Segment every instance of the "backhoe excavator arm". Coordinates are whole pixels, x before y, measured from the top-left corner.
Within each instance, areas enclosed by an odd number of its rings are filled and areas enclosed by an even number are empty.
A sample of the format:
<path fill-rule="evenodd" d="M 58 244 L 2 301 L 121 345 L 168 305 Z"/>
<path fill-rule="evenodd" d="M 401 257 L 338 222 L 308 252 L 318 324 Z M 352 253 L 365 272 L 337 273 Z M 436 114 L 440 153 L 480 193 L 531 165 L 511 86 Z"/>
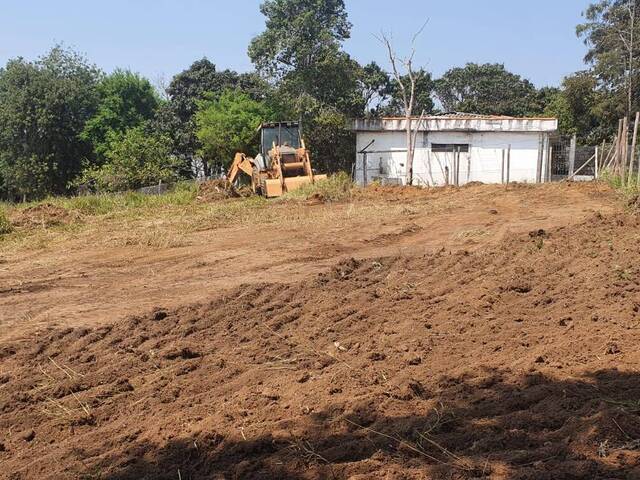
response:
<path fill-rule="evenodd" d="M 227 175 L 227 179 L 231 185 L 234 183 L 239 173 L 242 172 L 246 173 L 250 177 L 252 177 L 254 168 L 253 161 L 243 153 L 238 152 L 235 156 Z"/>

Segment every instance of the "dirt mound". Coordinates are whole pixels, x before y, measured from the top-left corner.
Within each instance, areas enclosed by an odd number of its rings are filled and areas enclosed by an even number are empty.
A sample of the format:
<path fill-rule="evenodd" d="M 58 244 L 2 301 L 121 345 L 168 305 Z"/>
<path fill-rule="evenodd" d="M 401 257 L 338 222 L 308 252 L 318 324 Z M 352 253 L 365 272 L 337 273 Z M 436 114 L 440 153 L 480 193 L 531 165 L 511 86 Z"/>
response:
<path fill-rule="evenodd" d="M 68 224 L 79 219 L 79 214 L 70 212 L 64 208 L 50 203 L 42 203 L 22 210 L 12 218 L 13 226 L 29 228 L 40 227 L 45 228 L 60 225 Z"/>
<path fill-rule="evenodd" d="M 405 186 L 383 185 L 374 183 L 360 189 L 356 189 L 355 194 L 355 198 L 367 199 L 372 198 L 384 198 L 389 201 L 402 201 L 419 199 L 431 196 L 434 189 L 412 186 Z M 437 191 L 442 192 L 445 188 L 438 188 Z"/>
<path fill-rule="evenodd" d="M 52 329 L 34 338 L 5 345 L 0 350 L 0 476 L 13 479 L 94 478 L 110 479 L 289 478 L 525 479 L 640 478 L 640 381 L 636 332 L 640 326 L 640 252 L 637 247 L 640 224 L 637 217 L 595 215 L 583 224 L 532 235 L 512 235 L 500 244 L 472 252 L 443 250 L 431 255 L 344 261 L 314 279 L 294 284 L 256 284 L 221 293 L 211 303 L 170 310 L 162 308 L 100 328 Z"/>
<path fill-rule="evenodd" d="M 239 190 L 231 186 L 226 180 L 220 179 L 210 180 L 203 182 L 198 185 L 198 192 L 197 196 L 198 200 L 205 202 L 217 201 L 244 196 L 243 194 L 244 190 Z"/>

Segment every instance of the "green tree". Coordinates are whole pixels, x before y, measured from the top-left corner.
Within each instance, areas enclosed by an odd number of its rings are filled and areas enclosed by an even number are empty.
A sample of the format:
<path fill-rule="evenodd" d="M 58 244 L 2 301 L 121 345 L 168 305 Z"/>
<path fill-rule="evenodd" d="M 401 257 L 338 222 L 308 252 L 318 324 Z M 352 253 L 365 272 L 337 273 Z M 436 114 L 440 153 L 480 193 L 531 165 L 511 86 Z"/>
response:
<path fill-rule="evenodd" d="M 229 165 L 237 151 L 249 152 L 257 152 L 258 142 L 257 129 L 263 121 L 270 119 L 270 112 L 264 102 L 253 100 L 249 95 L 238 90 L 226 90 L 217 98 L 202 100 L 198 102 L 199 109 L 195 116 L 197 128 L 196 133 L 201 146 L 200 153 L 204 161 L 209 165 Z"/>
<path fill-rule="evenodd" d="M 640 109 L 640 100 L 636 94 L 639 78 L 638 63 L 640 32 L 639 6 L 640 0 L 600 0 L 591 4 L 584 13 L 585 23 L 578 25 L 576 31 L 578 36 L 582 37 L 589 50 L 585 57 L 585 62 L 592 66 L 594 73 L 602 87 L 618 97 L 615 107 L 618 115 L 630 115 L 636 109 Z"/>
<path fill-rule="evenodd" d="M 76 52 L 57 46 L 34 62 L 29 62 L 21 58 L 10 60 L 4 68 L 0 69 L 0 166 L 1 196 L 9 199 L 24 198 L 32 199 L 51 194 L 61 194 L 67 192 L 69 183 L 81 172 L 83 162 L 92 162 L 93 156 L 91 144 L 79 137 L 87 121 L 96 111 L 98 103 L 97 85 L 102 76 L 101 71 Z"/>
<path fill-rule="evenodd" d="M 433 99 L 435 84 L 430 73 L 422 69 L 414 72 L 415 80 L 415 87 L 414 110 L 415 114 L 419 115 L 423 112 L 429 114 L 434 112 L 435 106 Z M 390 101 L 384 109 L 386 114 L 395 115 L 404 115 L 404 107 L 400 90 L 400 87 L 397 82 L 392 82 L 389 93 L 390 97 Z M 410 88 L 410 80 L 407 74 L 400 78 L 408 91 Z"/>
<path fill-rule="evenodd" d="M 365 109 L 365 114 L 370 115 L 377 115 L 380 111 L 384 103 L 388 97 L 393 91 L 393 86 L 389 74 L 385 71 L 374 61 L 362 67 L 358 80 L 359 86 Z"/>
<path fill-rule="evenodd" d="M 142 125 L 153 117 L 160 101 L 150 81 L 128 70 L 116 70 L 102 80 L 98 86 L 100 100 L 97 112 L 86 124 L 81 137 L 93 144 L 99 160 L 104 161 L 112 139 L 130 128 Z"/>
<path fill-rule="evenodd" d="M 303 120 L 305 136 L 314 157 L 316 165 L 323 165 L 324 170 L 333 170 L 349 164 L 353 159 L 353 137 L 349 131 L 346 118 L 363 115 L 373 94 L 369 89 L 376 88 L 370 81 L 376 73 L 374 67 L 369 68 L 370 78 L 357 62 L 342 50 L 342 43 L 349 38 L 351 27 L 343 0 L 265 0 L 261 6 L 261 11 L 266 18 L 266 27 L 263 33 L 254 38 L 249 47 L 249 55 L 258 72 L 279 86 L 271 97 L 272 109 L 280 114 L 282 119 L 286 117 Z M 324 139 L 333 139 L 332 154 Z"/>
<path fill-rule="evenodd" d="M 277 93 L 278 101 L 290 105 L 292 116 L 309 120 L 321 110 L 327 108 L 336 109 L 345 114 L 362 114 L 366 102 L 359 93 L 360 66 L 341 49 L 342 42 L 350 36 L 351 25 L 348 21 L 344 0 L 266 0 L 259 8 L 266 18 L 266 30 L 251 41 L 249 48 L 249 56 L 259 72 L 279 85 Z"/>
<path fill-rule="evenodd" d="M 154 124 L 156 130 L 171 137 L 173 146 L 173 152 L 183 160 L 183 171 L 186 175 L 191 170 L 193 159 L 201 147 L 196 134 L 195 114 L 198 108 L 198 102 L 206 98 L 213 99 L 218 98 L 225 89 L 238 89 L 247 93 L 253 100 L 263 100 L 268 96 L 270 89 L 269 85 L 255 73 L 249 73 L 239 74 L 231 70 L 218 71 L 213 63 L 204 58 L 195 62 L 188 68 L 174 77 L 167 89 L 169 101 L 158 110 Z"/>
<path fill-rule="evenodd" d="M 335 110 L 323 109 L 309 123 L 304 126 L 304 130 L 307 141 L 307 148 L 311 150 L 313 167 L 319 171 L 327 173 L 342 171 L 350 172 L 352 162 L 355 157 L 355 134 L 349 129 L 349 117 Z"/>
<path fill-rule="evenodd" d="M 540 114 L 541 110 L 538 101 L 538 93 L 534 85 L 527 80 L 506 70 L 503 64 L 481 64 L 469 63 L 464 67 L 454 68 L 446 72 L 441 78 L 436 81 L 435 92 L 445 111 L 457 111 L 470 113 L 521 116 Z"/>
<path fill-rule="evenodd" d="M 344 0 L 265 0 L 260 7 L 260 11 L 266 18 L 266 30 L 251 41 L 249 48 L 249 56 L 260 72 L 273 76 L 281 76 L 291 71 L 300 71 L 321 63 L 338 51 L 342 42 L 350 37 L 351 25 L 348 20 Z"/>
<path fill-rule="evenodd" d="M 559 119 L 559 131 L 566 136 L 576 134 L 581 143 L 599 143 L 608 133 L 601 128 L 609 123 L 605 119 L 607 114 L 608 106 L 607 95 L 598 89 L 598 80 L 591 72 L 582 71 L 567 77 L 563 80 L 562 89 L 556 91 L 548 101 L 545 110 L 545 115 L 553 116 Z"/>
<path fill-rule="evenodd" d="M 179 162 L 177 158 L 171 154 L 171 143 L 169 138 L 149 131 L 143 126 L 137 126 L 128 129 L 122 133 L 115 133 L 111 135 L 105 153 L 106 160 L 104 164 L 87 169 L 77 183 L 88 185 L 99 191 L 113 192 L 134 189 L 163 182 L 175 181 L 178 177 Z"/>

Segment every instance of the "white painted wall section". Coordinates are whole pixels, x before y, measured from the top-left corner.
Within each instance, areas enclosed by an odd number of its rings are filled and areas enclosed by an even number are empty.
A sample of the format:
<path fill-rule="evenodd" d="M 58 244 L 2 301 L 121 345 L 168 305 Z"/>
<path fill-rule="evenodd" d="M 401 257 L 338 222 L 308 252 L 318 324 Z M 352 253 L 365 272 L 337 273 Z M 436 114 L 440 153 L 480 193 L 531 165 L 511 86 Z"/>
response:
<path fill-rule="evenodd" d="M 418 132 L 414 162 L 414 185 L 439 186 L 454 183 L 455 152 L 433 152 L 433 144 L 451 144 L 468 145 L 468 152 L 459 153 L 459 185 L 471 182 L 501 183 L 506 177 L 507 152 L 510 146 L 510 160 L 509 181 L 535 183 L 537 179 L 539 154 L 542 155 L 541 175 L 544 180 L 548 153 L 548 132 L 519 129 L 515 131 L 494 129 L 489 131 L 452 131 L 442 130 Z M 406 184 L 406 136 L 404 131 L 385 130 L 369 131 L 360 130 L 356 132 L 357 151 L 360 151 L 373 140 L 376 140 L 367 150 L 367 182 L 378 180 L 388 183 Z M 364 154 L 358 153 L 356 157 L 355 180 L 362 185 L 364 179 L 363 163 Z M 503 153 L 505 157 L 504 174 L 503 173 Z"/>

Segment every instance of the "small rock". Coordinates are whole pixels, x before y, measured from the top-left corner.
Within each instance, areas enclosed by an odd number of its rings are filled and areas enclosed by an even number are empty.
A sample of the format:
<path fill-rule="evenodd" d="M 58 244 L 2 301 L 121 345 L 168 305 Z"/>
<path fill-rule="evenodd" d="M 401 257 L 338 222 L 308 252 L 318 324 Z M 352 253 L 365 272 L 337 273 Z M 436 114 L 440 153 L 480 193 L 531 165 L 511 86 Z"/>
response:
<path fill-rule="evenodd" d="M 5 452 L 7 450 L 5 444 L 1 442 L 0 443 L 0 452 Z"/>
<path fill-rule="evenodd" d="M 609 345 L 608 343 L 605 353 L 608 355 L 614 355 L 622 352 L 616 343 L 610 343 Z"/>
<path fill-rule="evenodd" d="M 426 391 L 422 385 L 419 381 L 414 381 L 409 383 L 408 387 L 415 397 L 424 398 L 426 394 Z"/>
<path fill-rule="evenodd" d="M 374 352 L 370 354 L 368 358 L 373 361 L 381 361 L 386 359 L 386 355 L 382 353 L 376 352 Z"/>
<path fill-rule="evenodd" d="M 529 232 L 529 236 L 532 238 L 545 238 L 543 239 L 549 238 L 549 234 L 543 229 L 537 229 L 539 230 L 534 230 Z"/>
<path fill-rule="evenodd" d="M 31 430 L 24 431 L 21 436 L 23 440 L 24 440 L 27 442 L 31 442 L 35 437 L 35 432 L 32 428 Z"/>
<path fill-rule="evenodd" d="M 310 378 L 310 374 L 307 372 L 306 372 L 302 374 L 300 378 L 297 379 L 298 383 L 303 383 L 307 382 Z"/>
<path fill-rule="evenodd" d="M 280 399 L 280 395 L 273 391 L 269 390 L 265 390 L 261 392 L 263 396 L 270 400 L 275 401 L 279 400 Z"/>
<path fill-rule="evenodd" d="M 159 321 L 165 319 L 168 315 L 168 313 L 164 310 L 156 310 L 153 314 L 153 319 L 157 321 Z"/>
<path fill-rule="evenodd" d="M 545 360 L 543 356 L 539 356 L 535 359 L 535 363 L 545 363 Z"/>
<path fill-rule="evenodd" d="M 564 319 L 560 319 L 559 323 L 560 324 L 558 325 L 563 327 L 567 325 L 566 320 Z"/>
<path fill-rule="evenodd" d="M 410 365 L 414 366 L 419 365 L 423 362 L 422 361 L 421 357 L 417 356 L 417 357 L 410 358 L 407 363 Z"/>
<path fill-rule="evenodd" d="M 495 209 L 492 209 L 488 210 L 488 213 L 492 215 L 497 215 L 498 213 L 499 212 Z"/>
<path fill-rule="evenodd" d="M 335 348 L 341 351 L 347 351 L 347 348 L 342 345 L 341 344 L 340 342 L 336 341 L 334 343 Z"/>

